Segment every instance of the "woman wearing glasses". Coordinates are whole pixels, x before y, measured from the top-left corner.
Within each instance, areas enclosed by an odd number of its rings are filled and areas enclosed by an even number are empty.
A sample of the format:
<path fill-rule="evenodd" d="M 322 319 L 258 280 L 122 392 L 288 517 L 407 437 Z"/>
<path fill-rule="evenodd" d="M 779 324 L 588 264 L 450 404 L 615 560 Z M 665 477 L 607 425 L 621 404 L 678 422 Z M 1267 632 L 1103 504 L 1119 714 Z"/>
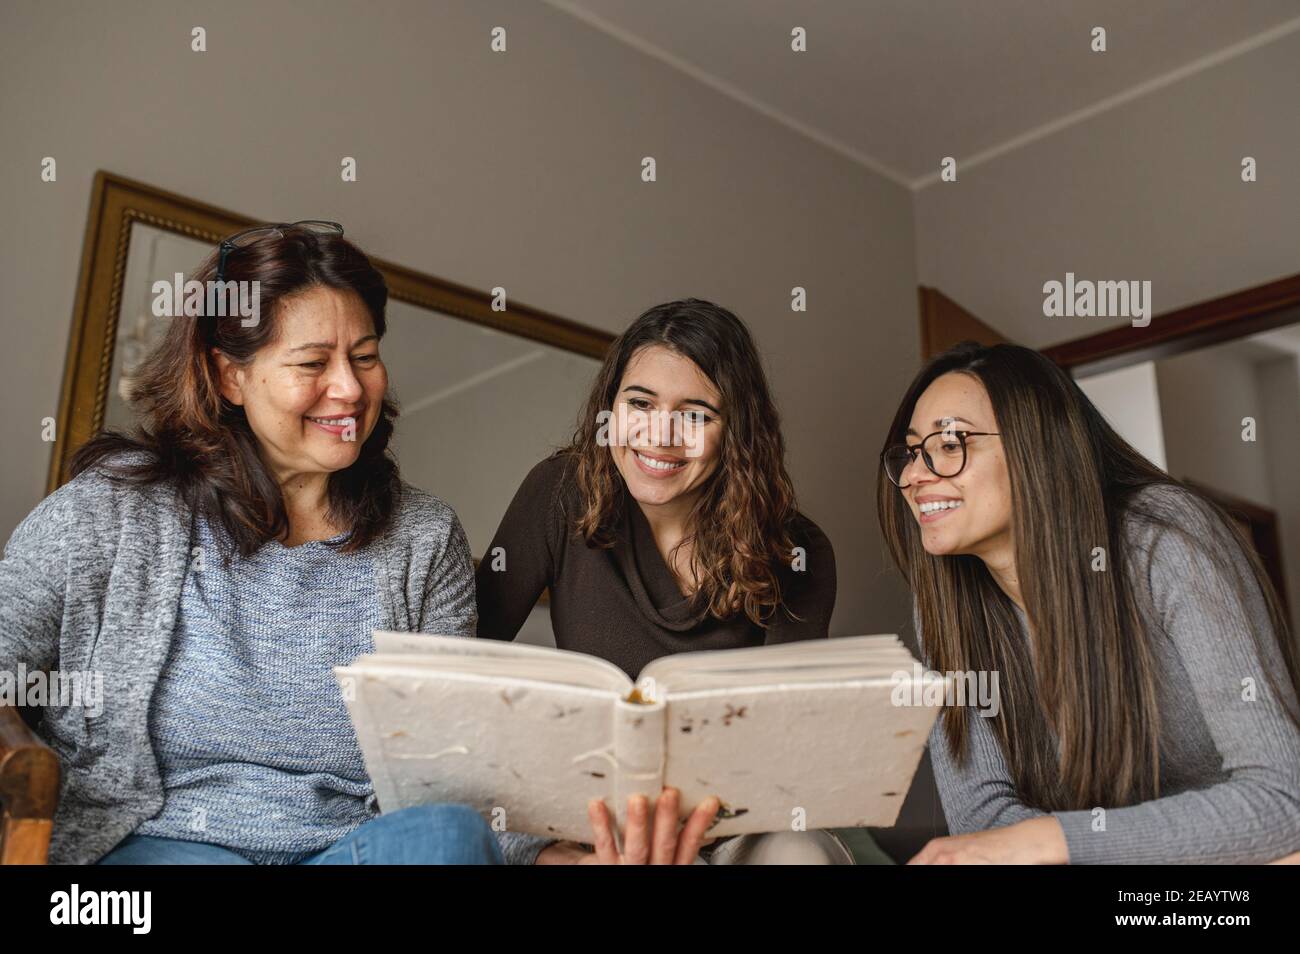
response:
<path fill-rule="evenodd" d="M 385 332 L 386 287 L 383 278 L 334 223 L 300 223 L 252 230 L 226 241 L 192 278 L 259 284 L 259 316 L 176 318 L 140 373 L 131 398 L 142 424 L 134 437 L 105 433 L 78 451 L 72 480 L 40 504 L 13 534 L 0 567 L 0 667 L 89 672 L 103 679 L 103 708 L 46 706 L 41 733 L 59 756 L 65 777 L 51 844 L 51 860 L 64 863 L 167 864 L 501 862 L 497 840 L 474 810 L 441 804 L 377 816 L 375 799 L 332 668 L 370 650 L 372 628 L 474 635 L 475 613 L 472 566 L 464 532 L 449 506 L 401 481 L 388 448 L 395 414 L 378 345 Z"/>
<path fill-rule="evenodd" d="M 933 360 L 918 374 L 897 411 L 883 450 L 877 512 L 892 555 L 913 590 L 919 643 L 930 667 L 944 673 L 999 673 L 999 707 L 947 707 L 939 718 L 929 745 L 951 836 L 930 841 L 913 863 L 1263 862 L 1300 851 L 1300 665 L 1276 597 L 1251 548 L 1217 507 L 1146 461 L 1116 434 L 1068 376 L 1036 351 L 1008 345 L 986 348 L 967 343 Z"/>
<path fill-rule="evenodd" d="M 570 446 L 538 464 L 523 482 L 487 552 L 505 554 L 503 563 L 484 558 L 477 574 L 480 637 L 513 640 L 544 590 L 550 590 L 550 615 L 558 647 L 607 658 L 634 678 L 652 659 L 679 652 L 728 649 L 827 637 L 837 588 L 832 545 L 816 525 L 797 511 L 778 417 L 752 337 L 735 314 L 708 302 L 688 298 L 649 309 L 612 344 L 597 376 Z M 591 805 L 594 850 L 533 839 L 540 863 L 693 863 L 718 804 L 706 799 L 678 832 L 678 793 L 668 789 L 652 816 L 644 799 L 631 801 L 622 853 L 617 852 L 604 804 Z M 848 853 L 828 834 L 813 832 L 724 841 L 715 860 L 843 861 Z"/>

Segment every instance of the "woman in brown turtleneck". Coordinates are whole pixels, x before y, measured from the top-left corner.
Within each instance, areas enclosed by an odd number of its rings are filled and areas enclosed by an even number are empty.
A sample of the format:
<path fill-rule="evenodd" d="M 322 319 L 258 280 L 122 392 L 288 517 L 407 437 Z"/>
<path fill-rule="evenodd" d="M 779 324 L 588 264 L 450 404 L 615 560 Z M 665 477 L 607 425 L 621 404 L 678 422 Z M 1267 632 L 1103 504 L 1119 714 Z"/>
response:
<path fill-rule="evenodd" d="M 558 647 L 606 658 L 634 677 L 655 658 L 685 651 L 726 649 L 826 637 L 836 594 L 835 560 L 830 542 L 815 524 L 796 510 L 793 489 L 784 466 L 784 442 L 759 355 L 744 324 L 726 309 L 692 298 L 649 309 L 610 347 L 570 446 L 539 463 L 526 477 L 478 569 L 478 636 L 513 640 L 542 592 L 549 588 L 551 620 Z M 692 863 L 718 806 L 713 798 L 700 805 L 677 834 L 677 795 L 668 789 L 650 820 L 645 802 L 631 802 L 622 855 L 616 849 L 603 803 L 591 806 L 595 851 L 538 840 L 540 863 Z M 843 853 L 840 844 L 822 832 L 741 837 L 723 843 L 715 854 L 730 860 L 826 860 Z"/>

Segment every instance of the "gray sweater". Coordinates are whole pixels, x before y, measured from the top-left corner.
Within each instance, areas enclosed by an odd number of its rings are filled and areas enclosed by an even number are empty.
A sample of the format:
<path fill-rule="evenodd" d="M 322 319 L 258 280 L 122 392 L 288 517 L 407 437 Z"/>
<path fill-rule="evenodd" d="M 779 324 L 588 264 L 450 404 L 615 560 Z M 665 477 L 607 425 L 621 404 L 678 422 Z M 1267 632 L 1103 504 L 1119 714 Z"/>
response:
<path fill-rule="evenodd" d="M 1071 863 L 1260 863 L 1300 851 L 1300 733 L 1272 694 L 1264 672 L 1271 668 L 1286 686 L 1286 676 L 1261 595 L 1256 587 L 1244 605 L 1207 554 L 1206 546 L 1231 554 L 1238 573 L 1246 572 L 1246 561 L 1233 551 L 1222 524 L 1183 491 L 1161 487 L 1142 490 L 1138 502 L 1176 516 L 1189 533 L 1171 532 L 1148 520 L 1130 517 L 1122 529 L 1130 554 L 1131 578 L 1146 624 L 1156 632 L 1157 662 L 1163 684 L 1158 701 L 1161 720 L 1161 797 L 1129 807 L 1104 806 L 1104 830 L 1095 830 L 1093 809 L 1052 812 L 1063 828 Z M 1021 803 L 988 720 L 972 712 L 966 757 L 959 766 L 951 757 L 939 722 L 929 741 L 935 775 L 950 830 L 955 834 L 1005 826 L 1046 813 Z M 1265 633 L 1271 658 L 1259 659 L 1250 631 Z M 1251 700 L 1242 685 L 1251 679 L 1258 695 Z M 1029 637 L 1024 614 L 1017 609 L 1027 644 Z"/>
<path fill-rule="evenodd" d="M 148 725 L 166 797 L 161 813 L 139 826 L 134 834 L 223 845 L 258 864 L 297 864 L 328 848 L 377 815 L 376 798 L 347 708 L 332 670 L 374 650 L 372 632 L 381 622 L 375 563 L 368 549 L 346 553 L 320 539 L 288 547 L 273 539 L 246 557 L 235 554 L 229 562 L 214 557 L 225 549 L 222 528 L 201 517 L 195 521 L 197 547 L 208 556 L 201 568 L 193 561 L 185 580 L 169 655 L 153 693 Z M 445 635 L 472 636 L 473 619 L 464 606 L 448 603 L 437 609 L 449 628 L 459 619 L 461 631 Z"/>
<path fill-rule="evenodd" d="M 92 863 L 161 809 L 164 795 L 148 725 L 150 704 L 171 644 L 194 537 L 194 519 L 167 485 L 139 486 L 117 484 L 90 470 L 46 498 L 14 531 L 0 563 L 0 671 L 55 667 L 61 672 L 102 673 L 103 706 L 46 706 L 40 733 L 60 758 L 63 775 L 49 858 L 56 863 Z M 476 618 L 472 561 L 464 533 L 452 509 L 435 497 L 405 484 L 390 532 L 367 550 L 374 560 L 381 628 L 402 631 L 473 635 Z M 532 863 L 542 840 L 507 832 L 498 835 L 507 863 Z"/>

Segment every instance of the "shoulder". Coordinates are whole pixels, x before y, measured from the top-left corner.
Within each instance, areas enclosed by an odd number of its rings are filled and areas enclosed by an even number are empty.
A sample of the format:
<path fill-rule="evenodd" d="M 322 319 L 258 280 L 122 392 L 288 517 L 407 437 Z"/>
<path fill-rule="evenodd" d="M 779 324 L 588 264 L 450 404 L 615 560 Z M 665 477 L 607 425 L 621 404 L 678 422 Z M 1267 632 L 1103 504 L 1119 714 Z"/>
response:
<path fill-rule="evenodd" d="M 566 450 L 559 450 L 545 458 L 532 467 L 521 483 L 518 493 L 539 503 L 554 502 L 560 498 L 564 488 L 575 486 L 577 459 L 572 453 Z"/>
<path fill-rule="evenodd" d="M 797 513 L 790 526 L 790 537 L 796 548 L 802 550 L 801 559 L 792 558 L 780 571 L 784 580 L 791 588 L 787 591 L 790 597 L 805 612 L 816 606 L 823 611 L 822 627 L 829 626 L 829 616 L 836 597 L 838 578 L 834 551 L 829 539 L 816 523 L 802 513 Z"/>
<path fill-rule="evenodd" d="M 1206 553 L 1220 554 L 1240 549 L 1238 538 L 1224 517 L 1200 495 L 1176 484 L 1153 484 L 1136 491 L 1123 505 L 1120 522 L 1120 538 L 1132 553 L 1166 565 L 1170 562 L 1191 561 Z"/>
<path fill-rule="evenodd" d="M 1173 483 L 1148 486 L 1131 497 L 1122 515 L 1121 535 L 1132 580 L 1157 610 L 1166 611 L 1193 604 L 1205 607 L 1214 602 L 1223 611 L 1245 596 L 1252 602 L 1259 592 L 1245 543 L 1224 516 L 1201 496 Z"/>
<path fill-rule="evenodd" d="M 1180 525 L 1195 525 L 1201 529 L 1207 528 L 1210 522 L 1219 522 L 1218 516 L 1200 495 L 1180 485 L 1171 483 L 1160 483 L 1145 486 L 1130 495 L 1122 505 L 1123 520 L 1128 532 L 1138 532 L 1149 531 L 1170 522 Z"/>
<path fill-rule="evenodd" d="M 179 506 L 171 483 L 142 484 L 115 477 L 111 469 L 139 463 L 138 455 L 123 454 L 83 471 L 42 500 L 14 531 L 13 541 L 57 536 L 60 541 L 79 545 L 92 542 L 81 537 L 93 537 L 153 508 Z"/>
<path fill-rule="evenodd" d="M 796 546 L 802 546 L 808 554 L 816 553 L 834 558 L 833 546 L 829 538 L 813 520 L 801 512 L 796 512 L 790 524 L 790 530 L 791 536 Z"/>
<path fill-rule="evenodd" d="M 450 566 L 461 567 L 457 572 L 473 573 L 472 555 L 468 538 L 454 509 L 439 497 L 402 479 L 388 529 L 370 545 L 374 554 L 385 567 L 410 580 L 419 581 L 435 567 Z"/>
<path fill-rule="evenodd" d="M 399 537 L 424 540 L 445 540 L 454 535 L 463 533 L 458 516 L 450 505 L 435 495 L 403 480 L 401 484 L 393 514 L 391 532 Z"/>
<path fill-rule="evenodd" d="M 556 451 L 533 466 L 521 482 L 511 506 L 511 520 L 526 516 L 530 522 L 543 518 L 541 522 L 549 533 L 560 532 L 570 517 L 581 510 L 580 492 L 576 476 L 578 460 L 575 454 L 566 449 Z"/>

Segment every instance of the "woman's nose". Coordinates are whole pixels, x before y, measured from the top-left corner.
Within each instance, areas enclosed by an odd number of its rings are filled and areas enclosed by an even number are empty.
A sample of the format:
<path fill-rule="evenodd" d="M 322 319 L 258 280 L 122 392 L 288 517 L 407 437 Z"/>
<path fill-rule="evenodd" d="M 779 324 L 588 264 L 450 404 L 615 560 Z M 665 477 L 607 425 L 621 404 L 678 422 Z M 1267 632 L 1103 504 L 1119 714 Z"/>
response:
<path fill-rule="evenodd" d="M 332 364 L 326 380 L 327 396 L 344 401 L 355 401 L 362 395 L 363 389 L 360 382 L 355 374 L 349 361 L 346 360 Z"/>
<path fill-rule="evenodd" d="M 918 451 L 904 470 L 901 476 L 903 485 L 911 485 L 930 482 L 935 476 L 926 465 L 922 458 L 922 454 Z"/>

